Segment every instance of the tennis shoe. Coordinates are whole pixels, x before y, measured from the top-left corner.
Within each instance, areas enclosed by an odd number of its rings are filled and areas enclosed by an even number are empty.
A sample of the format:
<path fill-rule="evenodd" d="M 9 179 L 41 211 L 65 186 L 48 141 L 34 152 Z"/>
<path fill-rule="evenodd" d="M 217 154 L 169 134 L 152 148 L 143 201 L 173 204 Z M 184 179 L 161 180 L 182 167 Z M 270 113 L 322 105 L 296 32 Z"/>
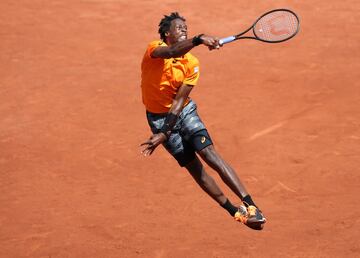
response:
<path fill-rule="evenodd" d="M 238 209 L 234 216 L 234 219 L 244 224 L 252 229 L 257 230 L 262 230 L 265 222 L 266 222 L 266 219 L 260 210 L 256 207 L 251 205 L 246 208 L 245 206 L 241 205 Z"/>

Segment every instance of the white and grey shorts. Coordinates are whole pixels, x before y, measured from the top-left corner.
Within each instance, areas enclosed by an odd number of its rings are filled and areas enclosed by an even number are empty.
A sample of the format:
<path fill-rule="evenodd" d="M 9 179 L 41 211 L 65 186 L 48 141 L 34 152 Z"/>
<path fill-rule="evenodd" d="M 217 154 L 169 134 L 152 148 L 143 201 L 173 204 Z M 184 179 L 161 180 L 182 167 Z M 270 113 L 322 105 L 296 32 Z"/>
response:
<path fill-rule="evenodd" d="M 195 102 L 191 100 L 188 105 L 185 106 L 181 112 L 169 138 L 163 145 L 166 149 L 178 162 L 181 166 L 185 166 L 195 158 L 195 152 L 199 151 L 208 146 L 213 144 L 205 126 L 201 120 L 197 112 L 197 107 Z M 146 112 L 148 122 L 152 132 L 155 134 L 160 132 L 160 130 L 164 123 L 167 113 L 155 114 L 157 113 Z"/>

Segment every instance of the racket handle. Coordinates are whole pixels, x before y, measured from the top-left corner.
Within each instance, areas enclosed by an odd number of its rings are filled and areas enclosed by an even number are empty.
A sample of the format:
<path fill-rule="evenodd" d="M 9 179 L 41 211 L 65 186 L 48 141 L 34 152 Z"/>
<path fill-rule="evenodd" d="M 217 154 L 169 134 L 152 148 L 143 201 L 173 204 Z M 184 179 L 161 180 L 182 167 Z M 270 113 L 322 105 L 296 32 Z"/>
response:
<path fill-rule="evenodd" d="M 229 43 L 235 40 L 236 38 L 235 36 L 231 36 L 229 37 L 223 38 L 219 40 L 219 44 L 221 45 Z"/>

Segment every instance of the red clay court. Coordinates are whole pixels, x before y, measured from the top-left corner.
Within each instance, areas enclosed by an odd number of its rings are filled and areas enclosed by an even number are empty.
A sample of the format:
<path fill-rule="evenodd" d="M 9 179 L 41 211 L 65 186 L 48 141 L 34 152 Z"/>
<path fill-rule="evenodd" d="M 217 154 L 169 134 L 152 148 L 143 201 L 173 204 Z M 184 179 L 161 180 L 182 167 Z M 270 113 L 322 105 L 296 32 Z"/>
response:
<path fill-rule="evenodd" d="M 360 43 L 359 24 L 360 2 L 354 0 L 310 1 L 202 1 L 46 0 L 18 1 L 3 0 L 0 4 L 0 101 L 0 258 L 7 258 L 116 258 L 221 258 L 256 257 L 360 257 L 360 210 L 359 206 L 360 172 Z M 198 105 L 200 113 L 221 155 L 233 166 L 268 219 L 263 232 L 253 231 L 235 221 L 194 183 L 192 178 L 161 147 L 150 157 L 142 157 L 138 145 L 150 136 L 140 95 L 140 63 L 147 44 L 158 37 L 157 26 L 163 15 L 178 10 L 187 20 L 190 36 L 202 33 L 224 37 L 244 30 L 261 14 L 274 8 L 289 8 L 298 13 L 301 19 L 301 31 L 295 38 L 281 44 L 268 44 L 249 40 L 228 44 L 218 51 L 209 51 L 201 45 L 191 51 L 201 62 L 201 79 L 191 95 Z M 238 202 L 213 171 L 208 169 L 232 200 Z"/>

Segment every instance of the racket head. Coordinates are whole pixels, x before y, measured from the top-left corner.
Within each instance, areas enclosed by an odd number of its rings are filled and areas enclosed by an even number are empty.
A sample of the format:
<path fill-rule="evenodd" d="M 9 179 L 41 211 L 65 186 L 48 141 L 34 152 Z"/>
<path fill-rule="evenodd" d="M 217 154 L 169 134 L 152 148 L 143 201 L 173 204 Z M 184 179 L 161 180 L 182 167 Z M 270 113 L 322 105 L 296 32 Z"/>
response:
<path fill-rule="evenodd" d="M 256 21 L 253 26 L 253 33 L 258 40 L 270 43 L 276 43 L 285 41 L 295 36 L 298 32 L 300 28 L 300 22 L 299 18 L 293 11 L 286 9 L 275 9 L 264 14 L 260 17 Z"/>

